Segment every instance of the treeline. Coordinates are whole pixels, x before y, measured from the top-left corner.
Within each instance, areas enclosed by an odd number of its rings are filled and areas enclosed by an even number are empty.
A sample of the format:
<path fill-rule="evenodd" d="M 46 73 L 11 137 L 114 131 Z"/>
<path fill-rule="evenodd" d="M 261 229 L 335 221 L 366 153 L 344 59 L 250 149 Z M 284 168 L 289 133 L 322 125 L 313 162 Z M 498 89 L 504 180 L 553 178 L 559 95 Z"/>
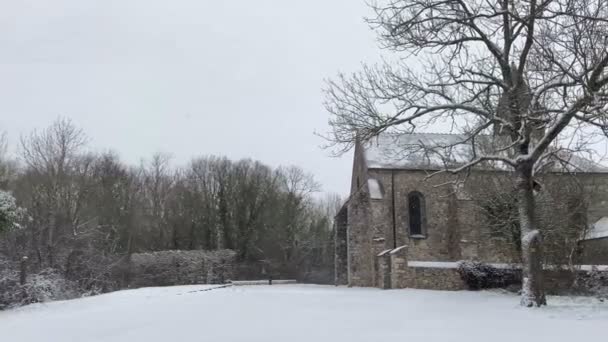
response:
<path fill-rule="evenodd" d="M 296 167 L 282 167 L 275 169 L 254 160 L 233 161 L 222 157 L 199 157 L 182 167 L 172 167 L 168 155 L 156 154 L 138 166 L 126 165 L 114 152 L 96 153 L 87 152 L 87 136 L 68 120 L 60 119 L 44 130 L 22 137 L 18 162 L 4 157 L 0 162 L 0 187 L 13 195 L 20 214 L 13 224 L 4 224 L 4 233 L 0 233 L 0 253 L 7 259 L 16 261 L 27 255 L 32 269 L 51 268 L 66 271 L 75 252 L 82 258 L 87 258 L 93 279 L 118 256 L 127 256 L 133 253 L 164 250 L 235 250 L 239 262 L 266 265 L 264 272 L 275 272 L 279 276 L 306 276 L 316 272 L 330 272 L 333 264 L 332 219 L 340 200 L 334 195 L 320 200 L 312 195 L 320 189 L 313 176 Z"/>

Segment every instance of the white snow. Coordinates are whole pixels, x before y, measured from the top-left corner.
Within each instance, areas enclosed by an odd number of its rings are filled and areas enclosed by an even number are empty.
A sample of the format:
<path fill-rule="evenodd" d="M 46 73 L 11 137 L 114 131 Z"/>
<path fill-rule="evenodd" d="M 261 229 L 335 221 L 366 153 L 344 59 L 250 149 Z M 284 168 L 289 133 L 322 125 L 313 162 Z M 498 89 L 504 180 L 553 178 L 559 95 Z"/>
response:
<path fill-rule="evenodd" d="M 456 144 L 463 139 L 463 136 L 452 134 L 431 134 L 427 133 L 411 134 L 393 134 L 385 133 L 373 138 L 365 144 L 365 156 L 368 168 L 394 168 L 417 169 L 430 169 L 443 168 L 446 164 L 451 165 L 467 162 L 471 153 L 471 147 L 466 144 L 458 145 L 452 148 L 446 149 L 441 147 Z"/>
<path fill-rule="evenodd" d="M 458 262 L 441 262 L 419 261 L 408 261 L 408 267 L 434 268 L 443 268 L 454 269 L 458 268 L 460 263 Z"/>
<path fill-rule="evenodd" d="M 349 288 L 329 286 L 275 285 L 269 286 L 241 286 L 209 290 L 209 286 L 199 286 L 139 289 L 76 300 L 32 305 L 19 309 L 0 312 L 0 329 L 2 341 L 29 342 L 123 342 L 198 341 L 263 342 L 274 341 L 307 342 L 316 341 L 353 342 L 387 341 L 516 342 L 537 341 L 569 342 L 583 338 L 595 341 L 605 340 L 608 323 L 608 304 L 592 298 L 565 298 L 549 297 L 549 307 L 529 309 L 519 307 L 519 299 L 516 295 L 499 292 L 450 292 L 419 290 L 382 290 L 371 288 Z"/>
<path fill-rule="evenodd" d="M 603 217 L 595 223 L 587 232 L 585 236 L 584 240 L 598 239 L 603 238 L 607 238 L 608 236 L 608 217 Z"/>
<path fill-rule="evenodd" d="M 408 261 L 408 267 L 433 268 L 438 268 L 457 269 L 461 263 L 460 261 L 456 262 L 446 262 L 424 261 Z M 516 268 L 521 266 L 516 264 L 496 263 L 483 263 L 486 265 L 499 269 L 509 269 Z"/>
<path fill-rule="evenodd" d="M 429 268 L 457 269 L 462 261 L 452 262 L 426 261 L 408 261 L 408 267 Z M 484 265 L 487 265 L 497 269 L 520 269 L 523 265 L 516 263 L 511 264 L 505 263 L 484 263 Z M 603 271 L 608 271 L 608 265 L 575 265 L 575 268 L 584 271 L 590 271 L 594 270 Z M 546 269 L 567 269 L 570 267 L 567 265 L 542 265 Z"/>
<path fill-rule="evenodd" d="M 273 281 L 267 280 L 250 280 L 246 281 L 232 281 L 231 284 L 235 286 L 239 286 L 258 285 L 269 285 L 270 282 L 272 282 L 272 285 L 282 285 L 291 284 L 295 284 L 298 282 L 295 280 L 271 280 Z"/>
<path fill-rule="evenodd" d="M 582 265 L 577 267 L 580 268 L 578 269 L 585 271 L 591 271 L 595 270 L 600 271 L 608 271 L 608 265 Z"/>
<path fill-rule="evenodd" d="M 380 257 L 384 256 L 388 254 L 393 250 L 391 249 L 387 249 L 383 251 L 378 254 L 377 256 Z"/>
<path fill-rule="evenodd" d="M 508 157 L 508 153 L 504 151 L 498 152 L 494 151 L 495 138 L 488 135 L 480 135 L 475 138 L 475 150 L 469 136 L 461 134 L 419 133 L 383 133 L 366 142 L 363 146 L 366 163 L 369 168 L 391 169 L 426 170 L 436 170 L 463 165 L 474 159 L 474 151 L 478 154 L 498 154 Z M 560 172 L 566 170 L 574 172 L 587 172 L 608 173 L 608 168 L 582 156 L 558 148 L 546 162 L 550 170 Z M 511 168 L 501 162 L 490 162 L 480 165 L 475 167 L 496 170 L 510 170 Z"/>
<path fill-rule="evenodd" d="M 394 254 L 398 253 L 402 250 L 408 247 L 408 245 L 403 245 L 401 246 L 400 246 L 390 251 L 390 254 Z"/>

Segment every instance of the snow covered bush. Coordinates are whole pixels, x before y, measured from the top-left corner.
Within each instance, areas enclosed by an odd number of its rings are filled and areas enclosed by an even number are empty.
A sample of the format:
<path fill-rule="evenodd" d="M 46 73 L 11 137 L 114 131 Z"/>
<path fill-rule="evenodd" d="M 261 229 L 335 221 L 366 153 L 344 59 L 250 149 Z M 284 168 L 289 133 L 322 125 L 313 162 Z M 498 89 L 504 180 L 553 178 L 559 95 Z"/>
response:
<path fill-rule="evenodd" d="M 584 293 L 592 295 L 604 299 L 608 298 L 608 271 L 601 271 L 594 267 L 591 271 L 587 272 L 579 272 L 576 280 L 577 288 Z"/>
<path fill-rule="evenodd" d="M 16 205 L 15 199 L 10 192 L 0 190 L 0 233 L 19 227 L 18 221 L 22 218 L 24 214 L 24 210 Z"/>
<path fill-rule="evenodd" d="M 29 277 L 29 278 L 25 285 L 22 287 L 26 296 L 24 299 L 28 302 L 22 304 L 41 302 L 74 298 L 79 296 L 79 292 L 76 286 L 76 284 L 67 280 L 55 269 L 45 269 L 40 272 Z"/>
<path fill-rule="evenodd" d="M 21 285 L 19 279 L 19 273 L 11 263 L 4 262 L 0 274 L 0 310 L 21 306 L 33 303 L 44 302 L 55 300 L 60 300 L 74 298 L 80 295 L 75 283 L 66 280 L 57 270 L 51 269 L 46 269 L 29 277 L 24 285 Z"/>
<path fill-rule="evenodd" d="M 475 290 L 493 288 L 504 288 L 521 283 L 521 275 L 519 271 L 515 269 L 504 268 L 497 268 L 490 265 L 474 261 L 463 261 L 459 263 L 458 271 L 462 279 L 470 290 Z"/>

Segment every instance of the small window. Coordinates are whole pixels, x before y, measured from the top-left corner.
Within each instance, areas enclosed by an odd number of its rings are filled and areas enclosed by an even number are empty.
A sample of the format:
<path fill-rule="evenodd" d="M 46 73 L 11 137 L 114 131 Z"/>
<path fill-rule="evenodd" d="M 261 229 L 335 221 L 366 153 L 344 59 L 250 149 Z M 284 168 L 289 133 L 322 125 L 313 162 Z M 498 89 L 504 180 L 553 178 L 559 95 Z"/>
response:
<path fill-rule="evenodd" d="M 424 238 L 426 234 L 425 219 L 426 219 L 425 212 L 425 204 L 423 195 L 420 193 L 415 191 L 408 194 L 408 202 L 409 234 L 411 238 Z"/>

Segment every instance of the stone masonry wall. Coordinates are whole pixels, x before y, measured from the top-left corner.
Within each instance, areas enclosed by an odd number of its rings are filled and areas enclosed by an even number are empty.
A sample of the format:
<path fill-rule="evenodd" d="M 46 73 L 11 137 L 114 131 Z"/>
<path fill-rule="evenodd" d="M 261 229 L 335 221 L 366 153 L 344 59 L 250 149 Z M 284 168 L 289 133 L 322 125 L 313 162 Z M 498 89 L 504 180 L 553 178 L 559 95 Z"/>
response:
<path fill-rule="evenodd" d="M 608 238 L 598 239 L 588 240 L 581 242 L 583 249 L 583 254 L 581 258 L 581 263 L 587 265 L 608 265 Z"/>
<path fill-rule="evenodd" d="M 401 246 L 389 252 L 390 262 L 390 269 L 391 273 L 390 277 L 391 283 L 391 288 L 395 289 L 402 288 L 406 288 L 410 286 L 411 280 L 411 275 L 409 272 L 407 254 L 407 246 Z"/>
<path fill-rule="evenodd" d="M 586 173 L 577 175 L 577 179 L 583 184 L 585 191 L 589 196 L 587 200 L 589 204 L 587 216 L 589 224 L 593 224 L 603 216 L 608 216 L 608 174 L 594 174 Z"/>
<path fill-rule="evenodd" d="M 420 171 L 396 171 L 392 175 L 390 170 L 369 170 L 370 177 L 378 179 L 382 183 L 385 190 L 385 196 L 380 200 L 372 200 L 374 205 L 372 216 L 373 220 L 372 224 L 376 231 L 383 230 L 386 238 L 384 248 L 388 249 L 403 245 L 408 245 L 408 257 L 413 260 L 436 261 L 454 261 L 464 259 L 487 259 L 491 262 L 510 262 L 510 256 L 497 255 L 497 250 L 505 250 L 506 246 L 497 246 L 494 241 L 490 246 L 488 240 L 482 238 L 480 212 L 470 197 L 466 188 L 456 192 L 449 186 L 440 187 L 436 185 L 452 180 L 447 176 L 438 176 L 427 181 L 427 173 Z M 407 196 L 411 191 L 417 191 L 423 194 L 425 202 L 426 228 L 427 233 L 425 238 L 414 238 L 409 236 L 408 227 L 409 223 Z M 395 209 L 395 237 L 393 233 L 392 192 L 393 186 L 395 191 L 394 195 Z M 485 175 L 471 175 L 470 184 L 477 183 L 476 177 L 481 179 Z M 394 178 L 395 185 L 391 184 Z"/>
<path fill-rule="evenodd" d="M 391 288 L 395 289 L 404 288 L 413 288 L 452 291 L 465 290 L 469 288 L 460 275 L 457 267 L 458 263 L 450 262 L 422 265 L 421 263 L 409 262 L 407 258 L 407 246 L 401 246 L 396 249 L 388 251 L 377 256 L 382 269 L 381 273 L 387 278 L 390 283 L 390 287 L 385 283 L 379 288 Z M 549 268 L 544 271 L 545 288 L 549 294 L 559 294 L 570 290 L 573 284 L 575 278 L 573 273 L 563 269 L 557 269 Z M 385 265 L 385 261 L 391 265 L 387 268 Z M 588 271 L 580 270 L 580 274 Z M 383 272 L 389 272 L 388 275 Z"/>
<path fill-rule="evenodd" d="M 348 284 L 348 256 L 347 239 L 348 235 L 347 230 L 348 229 L 347 224 L 348 215 L 346 207 L 343 207 L 335 218 L 334 226 L 335 256 L 334 262 L 335 272 L 335 285 L 344 285 Z"/>
<path fill-rule="evenodd" d="M 375 259 L 372 253 L 372 240 L 370 232 L 370 217 L 369 196 L 362 188 L 360 191 L 352 195 L 347 205 L 348 219 L 347 239 L 348 243 L 348 282 L 349 286 L 374 286 L 374 269 Z"/>
<path fill-rule="evenodd" d="M 390 270 L 391 288 L 397 289 L 402 288 L 413 288 L 443 290 L 461 290 L 465 289 L 465 285 L 457 271 L 455 269 L 445 268 L 423 267 L 409 267 L 407 258 L 408 252 L 408 246 L 402 246 L 389 252 L 391 266 Z"/>
<path fill-rule="evenodd" d="M 452 175 L 440 175 L 427 180 L 428 173 L 421 171 L 400 171 L 369 169 L 369 177 L 376 179 L 382 184 L 383 195 L 382 199 L 369 199 L 363 185 L 360 199 L 353 202 L 350 207 L 357 208 L 359 214 L 349 215 L 349 241 L 356 250 L 349 250 L 349 255 L 360 254 L 351 258 L 353 278 L 349 284 L 356 286 L 383 285 L 382 274 L 377 256 L 382 251 L 404 245 L 408 245 L 406 258 L 410 260 L 425 261 L 442 261 L 475 260 L 491 263 L 514 263 L 519 261 L 519 255 L 515 251 L 513 246 L 503 240 L 495 238 L 484 223 L 484 217 L 475 199 L 481 194 L 491 188 L 499 188 L 512 180 L 511 175 L 507 173 L 483 172 L 473 172 L 465 184 L 458 188 L 451 186 L 436 186 L 454 179 Z M 608 174 L 580 174 L 575 181 L 583 185 L 589 207 L 587 220 L 591 223 L 603 216 L 608 216 Z M 410 237 L 408 231 L 408 209 L 407 196 L 412 191 L 418 191 L 424 195 L 426 206 L 426 236 L 422 238 Z M 572 181 L 571 175 L 550 174 L 538 179 L 545 187 L 542 191 L 543 196 L 549 196 L 565 181 Z M 406 274 L 397 267 L 400 261 L 391 261 L 392 272 L 398 274 L 395 286 L 401 287 L 407 280 L 398 280 L 404 277 L 431 278 L 442 272 L 437 270 L 416 270 L 416 274 Z M 449 275 L 443 288 L 459 288 L 453 276 Z M 422 280 L 412 286 L 419 287 L 432 286 Z M 393 195 L 395 204 L 395 234 L 393 234 Z M 556 215 L 564 215 L 559 211 Z"/>

